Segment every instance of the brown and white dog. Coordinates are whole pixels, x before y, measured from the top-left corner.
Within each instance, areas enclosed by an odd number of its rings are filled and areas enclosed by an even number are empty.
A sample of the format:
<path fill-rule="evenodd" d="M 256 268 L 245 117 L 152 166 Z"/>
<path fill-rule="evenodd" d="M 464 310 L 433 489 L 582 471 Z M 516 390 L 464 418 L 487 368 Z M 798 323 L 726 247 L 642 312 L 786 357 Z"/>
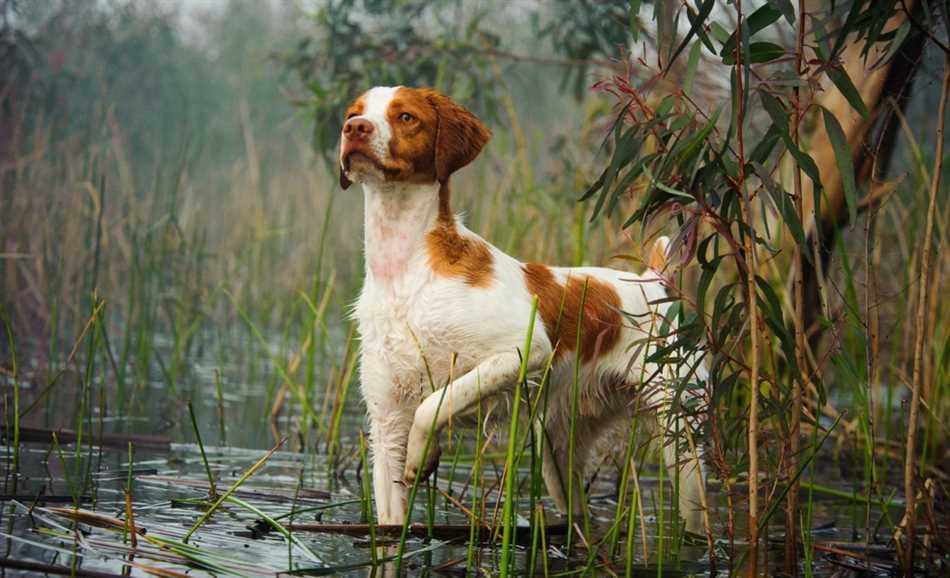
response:
<path fill-rule="evenodd" d="M 514 393 L 535 295 L 539 298 L 535 330 L 527 361 L 528 370 L 538 374 L 552 358 L 546 414 L 543 418 L 543 477 L 549 494 L 562 512 L 567 508 L 567 487 L 573 487 L 574 503 L 580 508 L 580 491 L 596 442 L 617 425 L 632 418 L 636 409 L 652 415 L 654 430 L 681 429 L 685 421 L 658 419 L 671 409 L 672 381 L 683 376 L 684 366 L 702 382 L 707 377 L 700 359 L 679 366 L 679 375 L 665 375 L 667 369 L 645 362 L 668 304 L 659 271 L 666 261 L 666 239 L 655 244 L 650 260 L 651 271 L 644 275 L 604 268 L 564 268 L 517 261 L 466 228 L 450 210 L 449 176 L 471 162 L 490 138 L 490 131 L 471 113 L 436 90 L 402 87 L 375 87 L 358 98 L 347 110 L 340 148 L 340 184 L 362 183 L 365 199 L 365 282 L 355 309 L 362 341 L 361 366 L 362 391 L 370 418 L 375 501 L 380 524 L 402 524 L 406 516 L 407 483 L 427 474 L 437 455 L 438 433 L 451 420 L 470 416 L 477 405 Z M 698 457 L 682 451 L 677 465 L 673 444 L 665 446 L 666 464 L 679 473 L 680 509 L 691 532 L 702 530 L 699 503 L 702 468 Z M 568 479 L 568 449 L 572 401 L 577 401 L 573 480 Z M 571 400 L 576 360 L 580 360 L 580 394 Z M 498 416 L 509 404 L 499 402 L 493 411 Z M 423 455 L 431 434 L 430 455 Z"/>

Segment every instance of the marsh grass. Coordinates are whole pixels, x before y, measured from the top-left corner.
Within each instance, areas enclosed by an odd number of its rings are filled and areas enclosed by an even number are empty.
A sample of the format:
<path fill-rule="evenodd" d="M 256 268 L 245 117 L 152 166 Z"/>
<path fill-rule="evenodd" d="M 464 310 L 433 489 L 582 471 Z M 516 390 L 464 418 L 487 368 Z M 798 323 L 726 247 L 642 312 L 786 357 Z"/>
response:
<path fill-rule="evenodd" d="M 254 574 L 259 568 L 233 566 L 223 547 L 189 545 L 218 523 L 226 506 L 264 523 L 288 542 L 289 568 L 299 551 L 311 563 L 321 557 L 294 529 L 296 518 L 339 509 L 368 523 L 369 559 L 344 567 L 364 569 L 440 554 L 439 526 L 462 512 L 469 536 L 459 555 L 466 572 L 574 574 L 604 570 L 627 576 L 675 572 L 687 556 L 699 557 L 677 522 L 679 480 L 666 474 L 662 446 L 680 439 L 706 446 L 711 482 L 704 515 L 708 520 L 706 552 L 734 572 L 750 554 L 744 541 L 747 489 L 762 502 L 755 530 L 776 537 L 776 515 L 801 479 L 802 506 L 797 517 L 805 576 L 822 560 L 820 526 L 836 517 L 824 507 L 828 499 L 855 509 L 855 542 L 877 546 L 900 523 L 903 434 L 911 423 L 902 401 L 919 362 L 921 437 L 912 472 L 916 482 L 945 480 L 950 390 L 950 313 L 944 300 L 932 297 L 919 324 L 909 313 L 922 294 L 942 295 L 950 269 L 947 186 L 937 189 L 931 280 L 919 282 L 921 211 L 940 166 L 930 155 L 928 141 L 900 111 L 907 173 L 884 200 L 839 237 L 822 286 L 821 351 L 801 342 L 790 351 L 778 335 L 801 311 L 789 291 L 783 253 L 765 258 L 744 280 L 725 232 L 786 246 L 797 233 L 762 185 L 748 184 L 757 197 L 730 200 L 747 218 L 701 246 L 705 260 L 681 273 L 671 291 L 686 304 L 675 312 L 681 331 L 652 327 L 644 349 L 665 338 L 671 346 L 653 360 L 672 365 L 690 344 L 690 322 L 718 349 L 706 361 L 720 371 L 710 393 L 711 415 L 705 431 L 667 433 L 651 441 L 635 419 L 619 435 L 616 474 L 605 461 L 598 470 L 597 489 L 615 481 L 613 509 L 605 516 L 598 497 L 590 495 L 594 514 L 577 521 L 569 507 L 566 537 L 554 535 L 552 522 L 559 522 L 542 483 L 543 430 L 550 360 L 536 383 L 521 371 L 508 432 L 487 431 L 479 403 L 476 429 L 460 438 L 443 433 L 452 457 L 432 479 L 409 490 L 431 545 L 423 547 L 407 520 L 390 555 L 391 536 L 376 533 L 366 441 L 356 433 L 364 409 L 354 393 L 358 340 L 346 317 L 361 276 L 359 195 L 337 191 L 332 170 L 312 159 L 309 145 L 295 133 L 284 146 L 262 141 L 249 129 L 246 156 L 212 172 L 188 145 L 148 166 L 133 161 L 123 125 L 103 121 L 104 139 L 87 146 L 54 142 L 40 124 L 20 142 L 13 163 L 0 168 L 6 186 L 0 291 L 5 340 L 0 348 L 0 376 L 3 380 L 7 486 L 16 495 L 23 463 L 35 448 L 20 439 L 21 426 L 74 429 L 77 440 L 69 446 L 53 431 L 46 463 L 78 509 L 96 483 L 103 434 L 152 432 L 167 417 L 170 438 L 197 442 L 212 501 L 204 498 L 188 522 L 189 532 L 125 541 L 148 511 L 136 511 L 134 455 L 129 444 L 122 544 L 125 560 L 142 557 L 217 572 Z M 521 258 L 566 264 L 605 264 L 614 253 L 639 254 L 620 230 L 620 218 L 640 206 L 644 186 L 663 180 L 661 166 L 652 167 L 649 178 L 631 177 L 610 218 L 589 224 L 588 205 L 567 205 L 590 176 L 586 168 L 555 181 L 526 163 L 498 160 L 534 158 L 546 143 L 499 129 L 498 148 L 457 180 L 470 225 L 504 250 Z M 210 446 L 266 446 L 286 435 L 293 450 L 320 454 L 322 478 L 311 469 L 297 483 L 353 490 L 361 499 L 334 494 L 328 503 L 272 513 L 261 499 L 233 493 L 266 465 L 263 458 L 218 496 L 205 442 Z M 744 283 L 765 330 L 762 355 L 748 354 L 752 315 L 734 291 Z M 931 529 L 947 526 L 939 491 L 921 510 L 920 531 L 940 547 Z M 72 544 L 66 553 L 77 568 L 81 551 L 102 551 L 72 529 L 51 527 L 45 535 Z M 796 382 L 801 390 L 801 423 L 794 425 L 788 412 Z M 718 127 L 696 113 L 689 126 L 715 138 Z M 571 463 L 580 378 L 572 382 Z M 765 374 L 753 388 L 747 375 L 753 359 Z M 799 454 L 783 444 L 797 429 L 802 433 Z M 623 152 L 623 140 L 606 143 L 605 154 Z M 763 414 L 749 418 L 750 403 L 758 395 Z M 343 571 L 344 566 L 321 560 L 323 572 Z M 794 361 L 806 368 L 796 377 L 785 370 Z M 762 443 L 758 469 L 748 451 Z M 576 481 L 570 472 L 565 482 L 572 502 Z M 664 217 L 668 228 L 684 223 L 678 215 Z M 916 357 L 916 335 L 928 337 Z M 754 424 L 760 437 L 743 441 Z M 758 237 L 739 235 L 754 225 Z"/>
<path fill-rule="evenodd" d="M 343 423 L 353 403 L 348 392 L 355 369 L 355 336 L 351 328 L 342 332 L 334 327 L 338 296 L 348 291 L 334 284 L 335 272 L 331 272 L 304 294 L 297 294 L 293 317 L 283 321 L 276 333 L 285 345 L 276 350 L 269 325 L 274 311 L 224 287 L 206 293 L 208 311 L 229 309 L 244 329 L 244 341 L 256 353 L 242 358 L 248 377 L 273 383 L 265 407 L 279 406 L 278 415 L 298 415 L 300 420 L 293 430 L 306 440 L 301 447 L 316 447 L 318 442 L 328 449 L 326 463 L 333 470 L 353 442 Z M 139 334 L 143 340 L 132 339 L 114 356 L 110 335 L 124 335 L 121 324 L 110 329 L 104 320 L 123 308 L 91 296 L 85 306 L 85 314 L 72 347 L 54 346 L 65 361 L 48 379 L 42 399 L 54 392 L 67 393 L 73 376 L 78 376 L 81 410 L 75 424 L 80 440 L 67 454 L 56 442 L 52 448 L 66 476 L 66 484 L 76 501 L 89 485 L 94 441 L 106 415 L 142 412 L 151 399 L 143 381 L 159 380 L 184 394 L 186 368 L 187 351 L 206 339 L 200 330 L 190 330 L 177 320 L 169 354 L 147 328 L 163 318 L 157 311 L 134 322 L 128 329 Z M 529 427 L 512 427 L 504 453 L 491 453 L 492 444 L 480 425 L 474 437 L 474 446 L 452 441 L 453 457 L 438 486 L 454 493 L 460 464 L 470 464 L 464 492 L 470 492 L 469 541 L 464 550 L 465 567 L 474 568 L 486 563 L 485 553 L 478 545 L 485 531 L 484 521 L 491 520 L 492 495 L 502 497 L 501 527 L 498 570 L 504 574 L 515 572 L 514 561 L 518 552 L 513 539 L 514 532 L 527 532 L 530 539 L 524 563 L 546 575 L 557 574 L 547 553 L 560 545 L 549 536 L 546 523 L 556 515 L 543 496 L 538 447 L 545 442 Z M 678 483 L 666 477 L 661 450 L 652 461 L 634 421 L 626 432 L 616 508 L 606 529 L 585 522 L 570 532 L 564 552 L 575 551 L 576 573 L 590 572 L 619 557 L 623 575 L 636 575 L 639 565 L 651 561 L 656 572 L 674 571 L 682 551 L 682 535 L 675 523 Z M 872 475 L 876 457 L 867 444 L 891 445 L 886 432 L 880 441 L 873 436 L 870 423 L 886 423 L 895 410 L 886 400 L 895 396 L 885 387 L 882 403 L 874 404 L 868 388 L 852 378 L 856 422 L 852 434 L 840 439 L 839 443 L 854 444 L 863 460 L 863 490 L 885 476 L 884 471 Z M 198 412 L 212 399 L 218 440 L 225 441 L 234 435 L 235 424 L 226 422 L 228 374 L 233 369 L 215 367 L 208 392 L 194 391 L 196 403 L 189 411 L 191 436 L 204 448 L 200 430 L 209 411 Z M 807 530 L 813 525 L 813 495 L 820 494 L 854 502 L 855 494 L 813 482 L 802 484 L 808 496 L 800 527 L 806 561 L 815 560 L 815 536 Z M 362 567 L 379 567 L 395 561 L 396 566 L 412 551 L 407 524 L 400 537 L 396 557 L 381 555 L 374 529 L 370 535 L 370 559 Z M 184 545 L 186 540 L 171 542 L 156 540 L 155 544 L 201 567 L 221 571 L 229 567 Z M 438 536 L 438 512 L 457 509 L 444 498 L 439 508 L 435 486 L 429 484 L 422 514 L 433 536 Z M 849 286 L 842 310 L 850 316 L 860 292 L 855 264 L 842 260 L 843 286 Z M 524 389 L 518 407 L 525 405 L 529 420 L 543 414 L 546 399 L 544 387 Z M 874 490 L 870 498 L 857 502 L 873 525 L 893 507 L 880 507 L 887 497 Z M 260 518 L 284 537 L 278 517 L 265 513 L 247 499 L 232 500 L 225 495 L 224 503 L 233 504 Z M 659 486 L 644 494 L 637 468 L 648 463 L 658 465 Z M 109 408 L 93 403 L 105 386 L 128 395 L 127 403 L 117 396 Z M 833 428 L 816 428 L 806 419 L 802 429 L 818 436 L 809 446 L 818 448 Z M 747 399 L 733 390 L 729 411 L 737 411 Z M 364 497 L 361 509 L 373 529 L 372 501 Z M 858 335 L 862 327 L 853 319 L 841 335 Z M 276 398 L 285 384 L 291 405 L 276 404 Z M 530 530 L 516 528 L 518 511 L 532 524 Z M 723 508 L 712 506 L 713 525 L 722 524 Z M 369 468 L 362 466 L 364 496 L 369 496 Z M 502 485 L 484 475 L 500 465 Z M 35 398 L 16 414 L 30 416 L 39 399 Z M 806 472 L 815 467 L 816 454 L 800 461 Z M 888 376 L 901 376 L 899 364 L 884 365 Z M 932 405 L 932 420 L 946 413 L 946 405 Z M 211 315 L 191 319 L 186 325 L 211 323 Z M 927 437 L 925 444 L 935 453 L 941 440 Z M 770 520 L 780 499 L 771 500 L 765 523 Z M 864 348 L 864 340 L 848 341 L 848 350 Z M 831 412 L 830 406 L 811 405 L 807 411 Z M 133 285 L 156 285 L 157 281 L 133 280 Z M 517 480 L 522 469 L 518 464 L 529 464 L 520 484 Z M 369 460 L 364 447 L 358 452 L 365 465 Z M 138 305 L 152 298 L 139 294 Z M 203 458 L 209 481 L 212 477 L 207 461 Z M 180 309 L 167 320 L 186 314 Z M 206 504 L 205 516 L 215 511 Z M 411 492 L 414 498 L 419 492 L 417 486 Z M 656 522 L 647 518 L 655 511 Z M 655 536 L 647 535 L 655 527 Z"/>

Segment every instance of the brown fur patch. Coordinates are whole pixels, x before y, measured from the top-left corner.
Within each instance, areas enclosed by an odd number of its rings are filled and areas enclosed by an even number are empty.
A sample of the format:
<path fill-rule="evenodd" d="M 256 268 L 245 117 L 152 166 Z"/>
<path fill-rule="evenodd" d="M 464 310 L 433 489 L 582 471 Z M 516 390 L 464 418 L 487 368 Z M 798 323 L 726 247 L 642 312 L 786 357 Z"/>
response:
<path fill-rule="evenodd" d="M 347 120 L 352 116 L 357 116 L 362 114 L 365 109 L 365 94 L 357 98 L 347 109 L 344 116 L 344 119 Z"/>
<path fill-rule="evenodd" d="M 387 118 L 393 130 L 390 153 L 399 170 L 394 179 L 412 182 L 447 182 L 450 175 L 474 160 L 491 136 L 490 130 L 465 108 L 432 89 L 403 87 L 398 90 L 387 111 Z"/>
<path fill-rule="evenodd" d="M 392 131 L 389 147 L 390 157 L 385 163 L 378 159 L 381 169 L 389 181 L 417 183 L 447 182 L 450 175 L 474 160 L 491 136 L 490 130 L 473 114 L 447 97 L 432 89 L 422 88 L 401 87 L 396 92 L 386 111 L 387 121 Z M 365 95 L 359 98 L 347 109 L 346 118 L 364 113 L 365 107 Z"/>
<path fill-rule="evenodd" d="M 491 131 L 473 114 L 447 97 L 433 90 L 420 90 L 437 113 L 438 125 L 435 136 L 434 166 L 436 179 L 442 183 L 446 183 L 450 175 L 467 165 L 476 158 L 491 136 Z"/>
<path fill-rule="evenodd" d="M 441 223 L 427 234 L 426 243 L 430 266 L 436 274 L 445 277 L 461 277 L 471 287 L 487 287 L 491 285 L 494 266 L 494 259 L 487 244 L 477 239 L 464 238 L 452 227 L 448 227 Z"/>
<path fill-rule="evenodd" d="M 468 286 L 482 288 L 488 287 L 492 284 L 494 269 L 494 258 L 488 245 L 479 239 L 462 237 L 456 229 L 454 218 L 449 214 L 443 214 L 441 210 L 436 226 L 426 234 L 426 247 L 430 266 L 437 275 L 445 277 L 461 277 Z M 444 184 L 439 198 L 448 198 L 448 187 Z"/>
<path fill-rule="evenodd" d="M 391 179 L 405 182 L 428 183 L 436 181 L 436 173 L 434 161 L 436 137 L 440 121 L 437 111 L 427 98 L 428 90 L 402 87 L 397 91 L 386 112 L 388 122 L 392 130 L 392 135 L 389 147 L 393 165 L 388 173 Z"/>
<path fill-rule="evenodd" d="M 569 277 L 566 287 L 561 285 L 547 266 L 536 263 L 527 263 L 523 267 L 528 290 L 539 298 L 538 308 L 548 336 L 555 348 L 555 360 L 575 349 L 577 343 L 578 321 L 582 321 L 580 351 L 581 359 L 587 363 L 597 355 L 609 352 L 619 341 L 622 329 L 622 319 L 619 312 L 621 302 L 618 294 L 610 285 L 593 278 Z M 587 296 L 583 296 L 585 279 L 587 283 Z M 582 320 L 580 313 L 582 298 L 584 303 Z"/>

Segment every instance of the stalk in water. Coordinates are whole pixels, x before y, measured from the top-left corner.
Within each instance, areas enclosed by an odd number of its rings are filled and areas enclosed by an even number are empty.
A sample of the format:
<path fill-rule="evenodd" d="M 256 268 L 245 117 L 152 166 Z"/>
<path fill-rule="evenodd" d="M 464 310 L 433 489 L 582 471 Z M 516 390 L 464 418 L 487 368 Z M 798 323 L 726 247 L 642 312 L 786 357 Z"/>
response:
<path fill-rule="evenodd" d="M 925 316 L 929 294 L 927 288 L 930 273 L 933 230 L 936 213 L 937 196 L 942 172 L 944 140 L 943 133 L 948 97 L 950 90 L 950 51 L 945 51 L 943 80 L 935 136 L 936 141 L 935 166 L 932 175 L 923 247 L 921 255 L 921 272 L 918 281 L 919 286 L 916 313 L 916 325 L 917 329 L 914 352 L 912 382 L 912 396 L 908 421 L 908 430 L 905 451 L 904 489 L 906 505 L 905 518 L 907 541 L 902 563 L 904 575 L 912 574 L 915 543 L 916 501 L 914 482 L 914 464 L 916 449 L 917 426 L 921 395 L 925 337 L 927 326 Z"/>
<path fill-rule="evenodd" d="M 217 499 L 217 494 L 214 477 L 212 473 L 207 459 L 202 440 L 194 412 L 192 403 L 189 399 L 188 404 L 188 409 L 194 432 L 200 452 L 202 460 L 209 482 L 209 498 L 212 502 Z"/>
<path fill-rule="evenodd" d="M 510 574 L 513 560 L 515 512 L 515 502 L 516 498 L 514 494 L 517 462 L 516 455 L 518 419 L 521 386 L 527 376 L 528 361 L 533 340 L 533 334 L 539 299 L 535 294 L 532 300 L 532 304 L 525 343 L 522 353 L 522 359 L 517 381 L 515 385 L 506 459 L 505 499 L 503 513 L 503 534 L 501 568 L 501 578 L 507 578 Z M 571 532 L 569 527 L 568 532 L 569 537 Z"/>
<path fill-rule="evenodd" d="M 795 342 L 795 356 L 799 374 L 792 382 L 792 399 L 789 432 L 789 456 L 787 462 L 787 472 L 793 472 L 797 469 L 801 448 L 800 431 L 803 389 L 807 389 L 803 382 L 807 371 L 806 367 L 805 350 L 807 342 L 803 325 L 804 313 L 804 264 L 801 245 L 796 241 L 793 251 L 794 286 L 793 291 L 793 323 Z M 799 483 L 795 482 L 789 492 L 786 504 L 784 572 L 793 577 L 798 575 L 797 525 L 799 517 Z M 804 47 L 805 21 L 806 16 L 804 0 L 798 0 L 798 25 L 795 60 L 796 76 L 801 77 Z M 791 127 L 791 137 L 795 146 L 799 146 L 799 127 L 801 120 L 801 98 L 799 85 L 794 85 L 792 98 L 793 116 Z M 801 168 L 796 164 L 793 176 L 795 199 L 795 209 L 800 223 L 804 221 L 804 207 Z"/>
<path fill-rule="evenodd" d="M 14 342 L 12 329 L 3 309 L 0 307 L 0 319 L 2 319 L 6 335 L 10 350 L 11 360 L 11 380 L 13 404 L 11 418 L 7 423 L 12 422 L 12 428 L 13 464 L 12 470 L 14 474 L 13 479 L 14 494 L 17 483 L 19 468 L 20 430 L 19 399 L 19 391 L 16 348 Z M 9 431 L 4 434 L 10 435 Z"/>
<path fill-rule="evenodd" d="M 745 269 L 746 301 L 750 331 L 749 376 L 750 397 L 749 404 L 748 444 L 749 460 L 748 472 L 749 480 L 749 539 L 751 552 L 751 562 L 749 566 L 749 576 L 757 576 L 758 548 L 759 537 L 758 510 L 758 448 L 759 406 L 758 393 L 759 371 L 759 334 L 757 305 L 755 240 L 751 232 L 755 232 L 754 223 L 754 214 L 749 193 L 745 188 L 744 111 L 745 95 L 743 76 L 746 66 L 743 61 L 744 52 L 742 45 L 743 17 L 741 0 L 736 0 L 737 21 L 735 53 L 736 57 L 735 72 L 736 92 L 735 96 L 738 155 L 738 179 L 737 186 L 744 202 L 740 203 L 742 214 L 742 218 L 749 230 L 745 235 Z"/>

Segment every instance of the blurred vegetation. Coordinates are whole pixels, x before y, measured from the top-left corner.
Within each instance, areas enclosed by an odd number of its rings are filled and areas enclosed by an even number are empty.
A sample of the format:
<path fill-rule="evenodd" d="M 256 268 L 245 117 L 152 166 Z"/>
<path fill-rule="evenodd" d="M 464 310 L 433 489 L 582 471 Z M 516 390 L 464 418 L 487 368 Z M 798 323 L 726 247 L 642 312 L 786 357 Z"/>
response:
<path fill-rule="evenodd" d="M 950 312 L 941 300 L 950 270 L 950 202 L 934 129 L 948 25 L 945 3 L 912 1 L 914 21 L 904 20 L 902 2 L 801 2 L 810 15 L 803 29 L 797 21 L 798 5 L 785 0 L 745 3 L 738 52 L 736 3 L 560 0 L 548 3 L 393 0 L 326 0 L 306 9 L 249 0 L 227 0 L 202 15 L 148 2 L 0 0 L 0 312 L 10 323 L 20 356 L 26 422 L 78 429 L 103 391 L 117 400 L 97 414 L 118 431 L 172 431 L 178 439 L 193 439 L 183 412 L 186 398 L 215 400 L 215 386 L 265 386 L 260 404 L 234 403 L 237 424 L 274 424 L 273 436 L 294 432 L 295 449 L 339 448 L 339 423 L 357 349 L 346 311 L 361 282 L 361 197 L 338 189 L 329 165 L 346 103 L 373 84 L 431 85 L 451 94 L 486 118 L 496 135 L 482 158 L 459 177 L 457 205 L 473 229 L 522 260 L 641 268 L 639 244 L 660 231 L 674 236 L 678 269 L 670 274 L 681 328 L 654 360 L 675 365 L 687 349 L 707 348 L 712 377 L 705 441 L 729 511 L 720 522 L 733 546 L 736 513 L 747 511 L 749 469 L 760 471 L 762 527 L 780 519 L 799 478 L 820 459 L 862 498 L 869 525 L 901 529 L 897 509 L 870 512 L 900 491 L 899 477 L 911 471 L 911 488 L 932 488 L 921 511 L 943 516 L 948 448 L 945 423 L 950 411 Z M 913 391 L 923 400 L 919 445 L 904 455 Z M 814 537 L 794 525 L 811 522 L 810 500 L 800 513 L 794 505 L 785 526 L 809 548 Z M 919 282 L 928 210 L 933 218 L 931 277 Z M 262 446 L 270 431 L 249 426 L 237 443 Z M 928 296 L 923 324 L 915 316 L 921 295 Z M 0 359 L 13 349 L 0 331 Z"/>

